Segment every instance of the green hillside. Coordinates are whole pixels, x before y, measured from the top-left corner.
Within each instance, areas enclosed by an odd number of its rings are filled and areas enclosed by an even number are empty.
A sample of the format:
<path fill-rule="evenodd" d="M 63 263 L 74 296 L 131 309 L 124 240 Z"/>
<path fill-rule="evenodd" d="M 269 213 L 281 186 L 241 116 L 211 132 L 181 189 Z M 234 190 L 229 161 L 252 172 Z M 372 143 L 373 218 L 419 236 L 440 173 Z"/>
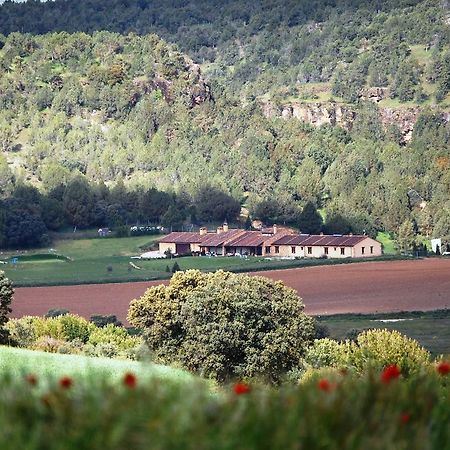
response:
<path fill-rule="evenodd" d="M 450 237 L 450 127 L 448 119 L 450 67 L 448 9 L 441 1 L 348 1 L 282 2 L 278 0 L 251 3 L 206 1 L 156 3 L 148 0 L 111 1 L 107 6 L 99 1 L 57 2 L 16 4 L 9 1 L 0 7 L 0 162 L 0 245 L 12 248 L 46 245 L 48 230 L 157 223 L 176 229 L 209 221 L 238 220 L 240 206 L 267 223 L 298 224 L 300 212 L 309 201 L 326 213 L 325 233 L 390 233 L 399 240 L 402 250 L 413 247 L 416 235 Z M 39 192 L 22 187 L 33 185 Z"/>

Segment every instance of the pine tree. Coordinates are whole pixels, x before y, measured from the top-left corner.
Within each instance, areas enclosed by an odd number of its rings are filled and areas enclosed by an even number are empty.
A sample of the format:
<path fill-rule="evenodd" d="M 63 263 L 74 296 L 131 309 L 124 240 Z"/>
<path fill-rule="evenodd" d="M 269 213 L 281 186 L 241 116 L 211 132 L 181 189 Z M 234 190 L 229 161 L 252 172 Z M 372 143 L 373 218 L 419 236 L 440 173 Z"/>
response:
<path fill-rule="evenodd" d="M 313 234 L 321 231 L 323 225 L 321 216 L 317 211 L 313 203 L 309 202 L 308 201 L 299 216 L 298 225 L 301 233 Z"/>

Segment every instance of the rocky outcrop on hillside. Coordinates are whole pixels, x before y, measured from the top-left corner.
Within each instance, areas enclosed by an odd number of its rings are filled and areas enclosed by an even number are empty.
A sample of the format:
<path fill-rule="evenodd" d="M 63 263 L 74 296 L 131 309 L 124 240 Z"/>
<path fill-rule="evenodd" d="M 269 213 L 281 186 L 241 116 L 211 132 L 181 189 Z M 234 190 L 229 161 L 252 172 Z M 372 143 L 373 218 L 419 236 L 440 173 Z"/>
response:
<path fill-rule="evenodd" d="M 212 99 L 210 88 L 203 77 L 199 65 L 193 63 L 192 60 L 186 58 L 185 77 L 189 79 L 189 84 L 184 93 L 182 93 L 189 97 L 189 103 L 190 107 L 194 107 Z M 136 87 L 139 95 L 147 94 L 153 91 L 160 90 L 165 100 L 169 102 L 173 100 L 172 90 L 173 82 L 164 78 L 161 76 L 156 76 L 152 79 L 148 79 L 138 78 L 134 80 L 134 84 Z"/>
<path fill-rule="evenodd" d="M 280 107 L 270 102 L 260 103 L 265 117 L 281 117 L 285 119 L 296 118 L 304 122 L 315 126 L 319 126 L 327 124 L 333 126 L 337 125 L 351 131 L 353 124 L 358 115 L 358 110 L 356 106 L 344 105 L 337 103 L 327 103 L 315 102 L 307 103 L 293 102 Z M 419 115 L 422 110 L 418 107 L 403 108 L 383 107 L 379 107 L 380 122 L 386 131 L 391 125 L 399 128 L 404 144 L 411 140 L 414 127 Z M 385 93 L 377 92 L 371 92 L 367 95 L 382 95 Z M 446 120 L 450 121 L 450 113 L 443 113 Z"/>

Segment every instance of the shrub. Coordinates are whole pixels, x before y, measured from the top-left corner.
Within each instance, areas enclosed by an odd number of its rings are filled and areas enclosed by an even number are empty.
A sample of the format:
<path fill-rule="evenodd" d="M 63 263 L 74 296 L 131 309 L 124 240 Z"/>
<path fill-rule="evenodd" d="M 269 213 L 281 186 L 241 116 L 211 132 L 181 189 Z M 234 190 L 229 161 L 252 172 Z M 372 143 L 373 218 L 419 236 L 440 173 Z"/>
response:
<path fill-rule="evenodd" d="M 343 349 L 340 343 L 331 339 L 326 338 L 322 339 L 316 339 L 313 345 L 308 348 L 304 358 L 306 363 L 314 368 L 329 367 L 337 367 L 341 365 L 343 361 Z"/>
<path fill-rule="evenodd" d="M 61 326 L 61 330 L 63 338 L 68 341 L 72 341 L 78 339 L 84 343 L 86 343 L 90 337 L 91 331 L 95 330 L 95 325 L 94 325 L 83 318 L 75 315 L 64 315 L 54 319 L 49 319 L 59 322 Z"/>
<path fill-rule="evenodd" d="M 26 348 L 30 347 L 34 343 L 36 339 L 36 335 L 34 325 L 34 317 L 26 316 L 19 319 L 13 319 L 8 322 L 5 326 L 9 333 L 10 344 L 16 346 Z"/>
<path fill-rule="evenodd" d="M 356 341 L 347 341 L 342 344 L 343 354 L 343 363 L 354 368 L 359 372 L 365 371 L 370 366 L 378 370 L 390 365 L 397 365 L 401 370 L 402 374 L 406 376 L 418 371 L 429 362 L 430 357 L 429 353 L 414 340 L 407 337 L 395 330 L 391 331 L 385 329 L 383 330 L 371 330 L 365 331 L 358 335 Z"/>
<path fill-rule="evenodd" d="M 57 353 L 61 346 L 65 345 L 65 341 L 53 338 L 49 336 L 40 336 L 36 341 L 31 348 L 34 350 L 38 350 L 51 353 Z"/>
<path fill-rule="evenodd" d="M 97 327 L 103 327 L 107 325 L 108 324 L 112 324 L 119 327 L 122 326 L 122 322 L 118 320 L 116 315 L 92 315 L 90 318 L 90 322 L 94 323 Z"/>
<path fill-rule="evenodd" d="M 190 370 L 221 381 L 237 377 L 251 377 L 260 376 L 272 381 L 279 381 L 284 374 L 299 364 L 307 346 L 312 341 L 314 330 L 313 320 L 303 313 L 304 306 L 296 291 L 287 287 L 281 282 L 276 282 L 269 279 L 219 271 L 214 273 L 204 274 L 196 270 L 175 273 L 169 285 L 152 287 L 139 299 L 131 302 L 128 319 L 134 326 L 143 328 L 146 342 L 159 360 L 165 363 L 177 363 Z"/>
<path fill-rule="evenodd" d="M 53 318 L 68 314 L 71 312 L 67 309 L 63 308 L 60 309 L 51 309 L 46 313 L 45 317 L 48 318 Z"/>
<path fill-rule="evenodd" d="M 119 351 L 131 349 L 139 345 L 141 341 L 139 337 L 135 336 L 130 336 L 125 328 L 116 326 L 112 324 L 107 324 L 105 327 L 93 329 L 89 337 L 88 343 L 94 346 L 103 345 L 114 345 Z"/>
<path fill-rule="evenodd" d="M 53 318 L 31 317 L 30 316 L 11 320 L 8 324 L 11 342 L 15 345 L 22 347 L 32 347 L 34 343 L 42 337 L 48 337 L 60 341 L 73 341 L 78 340 L 86 343 L 91 332 L 95 326 L 79 316 L 68 314 L 69 315 L 58 316 Z"/>
<path fill-rule="evenodd" d="M 171 271 L 173 272 L 171 273 L 176 273 L 176 272 L 180 271 L 180 267 L 178 263 L 176 262 L 175 262 L 172 267 Z"/>
<path fill-rule="evenodd" d="M 4 326 L 8 321 L 8 314 L 12 311 L 10 307 L 13 298 L 14 292 L 11 281 L 6 277 L 3 271 L 0 271 L 0 344 L 7 343 L 8 339 L 8 331 Z"/>

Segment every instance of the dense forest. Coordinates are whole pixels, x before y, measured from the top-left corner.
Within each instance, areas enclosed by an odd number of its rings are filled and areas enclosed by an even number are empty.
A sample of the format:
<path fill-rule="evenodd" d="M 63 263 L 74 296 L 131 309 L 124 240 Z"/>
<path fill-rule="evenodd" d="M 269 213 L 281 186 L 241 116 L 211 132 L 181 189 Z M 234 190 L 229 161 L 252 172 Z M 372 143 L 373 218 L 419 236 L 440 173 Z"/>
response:
<path fill-rule="evenodd" d="M 274 0 L 250 3 L 206 1 L 152 3 L 146 0 L 57 2 L 6 3 L 0 7 L 0 154 L 1 224 L 15 223 L 11 210 L 24 186 L 34 185 L 41 203 L 51 198 L 59 202 L 60 220 L 51 221 L 39 212 L 46 230 L 70 225 L 97 226 L 136 221 L 174 223 L 237 218 L 235 203 L 246 206 L 252 217 L 271 222 L 298 224 L 306 204 L 323 209 L 328 219 L 341 224 L 332 231 L 387 231 L 412 241 L 415 235 L 450 237 L 450 125 L 448 118 L 450 79 L 450 35 L 446 5 L 437 1 L 291 1 Z M 260 103 L 267 100 L 282 104 L 291 101 L 330 101 L 354 105 L 358 113 L 349 129 L 327 125 L 316 127 L 293 118 L 287 120 L 265 116 Z M 404 142 L 395 126 L 386 127 L 379 114 L 384 105 L 361 100 L 361 92 L 371 87 L 386 88 L 388 97 L 382 101 L 419 107 L 411 141 Z M 88 214 L 77 224 L 64 202 L 64 194 L 73 183 L 88 185 L 94 211 L 98 203 L 128 212 L 117 215 Z M 145 212 L 146 192 L 163 193 L 172 199 L 164 204 L 181 213 L 169 221 L 165 210 L 153 217 Z M 232 210 L 198 213 L 202 194 L 215 191 Z M 124 188 L 131 196 L 135 211 L 97 193 L 101 181 L 109 192 Z M 10 241 L 5 237 L 3 245 L 32 245 L 28 242 Z"/>

